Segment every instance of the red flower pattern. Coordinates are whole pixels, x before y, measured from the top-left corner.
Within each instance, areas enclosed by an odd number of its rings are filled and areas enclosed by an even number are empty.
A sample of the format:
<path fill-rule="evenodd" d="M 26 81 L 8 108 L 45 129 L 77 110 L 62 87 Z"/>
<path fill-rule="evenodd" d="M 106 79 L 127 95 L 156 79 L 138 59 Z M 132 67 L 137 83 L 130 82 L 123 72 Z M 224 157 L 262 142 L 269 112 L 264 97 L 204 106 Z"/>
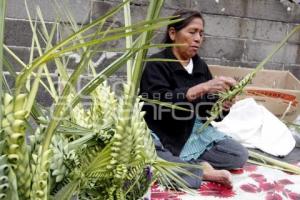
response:
<path fill-rule="evenodd" d="M 246 164 L 243 169 L 244 169 L 244 171 L 248 172 L 252 172 L 257 170 L 257 166 L 255 165 Z"/>
<path fill-rule="evenodd" d="M 241 185 L 240 187 L 243 191 L 251 193 L 256 193 L 261 191 L 261 189 L 257 186 L 253 184 L 243 184 L 245 185 Z"/>
<path fill-rule="evenodd" d="M 204 196 L 212 196 L 226 198 L 232 197 L 236 194 L 235 193 L 232 189 L 232 188 L 225 187 L 224 185 L 213 182 L 206 182 L 202 184 L 199 190 L 199 193 Z"/>
<path fill-rule="evenodd" d="M 256 182 L 261 183 L 261 182 L 265 182 L 266 180 L 264 176 L 260 174 L 257 174 L 253 173 L 255 174 L 250 174 L 249 177 L 253 178 Z"/>
<path fill-rule="evenodd" d="M 180 195 L 185 194 L 184 192 L 168 190 L 163 190 L 160 188 L 159 188 L 158 184 L 154 184 L 151 189 L 151 200 L 182 200 L 178 197 L 180 197 Z"/>
<path fill-rule="evenodd" d="M 279 194 L 271 192 L 268 192 L 266 196 L 266 200 L 282 200 L 282 198 Z"/>
<path fill-rule="evenodd" d="M 151 200 L 182 200 L 177 196 L 179 195 L 175 193 L 171 193 L 167 191 L 166 192 L 152 193 L 151 194 Z"/>
<path fill-rule="evenodd" d="M 288 197 L 292 200 L 300 200 L 300 194 L 298 193 L 292 192 L 288 190 L 285 190 L 285 192 L 286 192 Z"/>
<path fill-rule="evenodd" d="M 240 187 L 243 191 L 251 193 L 266 192 L 265 200 L 282 200 L 282 198 L 281 194 L 293 200 L 300 200 L 300 194 L 293 192 L 292 192 L 287 189 L 285 189 L 285 186 L 290 184 L 294 184 L 293 182 L 287 179 L 283 179 L 276 181 L 271 182 L 267 182 L 267 179 L 263 176 L 265 175 L 259 174 L 254 173 L 249 175 L 254 181 L 258 183 L 258 185 L 252 184 L 245 184 L 240 186 Z"/>

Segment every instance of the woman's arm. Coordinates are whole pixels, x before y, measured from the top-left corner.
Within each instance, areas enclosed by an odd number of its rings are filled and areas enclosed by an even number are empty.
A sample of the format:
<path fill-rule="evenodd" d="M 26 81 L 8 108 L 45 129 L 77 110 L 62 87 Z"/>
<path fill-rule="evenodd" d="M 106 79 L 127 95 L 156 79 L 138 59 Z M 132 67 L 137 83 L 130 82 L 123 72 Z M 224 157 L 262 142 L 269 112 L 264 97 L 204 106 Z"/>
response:
<path fill-rule="evenodd" d="M 236 84 L 236 82 L 233 78 L 220 76 L 203 83 L 201 83 L 188 89 L 186 96 L 187 100 L 191 102 L 196 100 L 206 94 L 212 93 L 216 93 L 228 90 L 231 87 Z"/>

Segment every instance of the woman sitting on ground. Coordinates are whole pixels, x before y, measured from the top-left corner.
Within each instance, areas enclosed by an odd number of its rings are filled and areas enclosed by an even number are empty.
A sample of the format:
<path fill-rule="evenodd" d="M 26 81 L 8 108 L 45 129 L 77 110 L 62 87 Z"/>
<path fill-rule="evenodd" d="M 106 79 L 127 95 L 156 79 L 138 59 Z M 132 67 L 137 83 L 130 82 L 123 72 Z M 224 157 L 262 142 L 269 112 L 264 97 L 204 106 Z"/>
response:
<path fill-rule="evenodd" d="M 190 10 L 181 10 L 174 13 L 175 18 L 181 18 L 182 20 L 168 26 L 166 34 L 165 43 L 178 44 L 177 46 L 173 46 L 151 56 L 152 58 L 177 60 L 179 62 L 153 61 L 147 62 L 142 76 L 140 88 L 140 93 L 143 97 L 171 103 L 180 106 L 187 108 L 193 112 L 171 109 L 158 105 L 145 103 L 143 108 L 146 112 L 145 119 L 154 136 L 158 155 L 166 160 L 177 162 L 204 163 L 203 171 L 194 171 L 204 180 L 216 181 L 231 186 L 229 170 L 243 167 L 248 158 L 248 152 L 244 147 L 234 140 L 210 126 L 199 134 L 198 131 L 207 117 L 207 113 L 211 108 L 216 99 L 216 94 L 227 90 L 231 87 L 236 84 L 235 80 L 229 77 L 219 77 L 213 78 L 206 63 L 199 57 L 197 53 L 203 41 L 204 33 L 204 20 L 202 16 L 199 12 Z M 184 177 L 191 187 L 196 188 L 200 186 L 200 182 L 191 177 Z M 233 102 L 227 102 L 223 105 L 225 113 L 229 110 Z"/>

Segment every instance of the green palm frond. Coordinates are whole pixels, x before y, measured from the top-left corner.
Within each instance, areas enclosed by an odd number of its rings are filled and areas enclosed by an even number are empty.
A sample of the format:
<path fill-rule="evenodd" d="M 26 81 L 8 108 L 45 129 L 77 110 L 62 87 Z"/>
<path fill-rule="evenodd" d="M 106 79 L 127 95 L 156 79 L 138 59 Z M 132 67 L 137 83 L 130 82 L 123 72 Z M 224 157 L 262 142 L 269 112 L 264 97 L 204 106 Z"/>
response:
<path fill-rule="evenodd" d="M 75 181 L 66 185 L 56 194 L 55 193 L 54 199 L 66 200 L 70 200 L 74 195 L 75 191 L 79 189 L 78 188 L 81 182 L 79 178 L 78 180 Z"/>
<path fill-rule="evenodd" d="M 143 61 L 145 58 L 147 53 L 147 49 L 142 49 L 144 50 L 139 51 L 137 55 L 136 56 L 132 73 L 132 86 L 130 91 L 130 95 L 132 96 L 136 95 L 138 89 L 141 76 L 143 67 Z M 148 9 L 146 20 L 153 19 L 158 19 L 159 17 L 160 12 L 164 2 L 163 0 L 158 0 L 156 1 L 151 1 L 149 6 Z M 148 29 L 143 32 L 140 45 L 147 44 L 149 44 L 154 32 L 153 29 L 151 30 Z M 167 22 L 166 26 L 168 24 L 171 22 Z"/>
<path fill-rule="evenodd" d="M 274 159 L 260 153 L 259 153 L 252 151 L 249 150 L 249 156 L 250 158 L 248 162 L 264 166 L 271 168 L 279 169 L 280 170 L 294 173 L 300 175 L 300 167 L 297 166 L 292 164 L 286 163 L 286 162 Z"/>
<path fill-rule="evenodd" d="M 141 111 L 142 104 L 136 95 L 143 64 L 147 60 L 146 56 L 148 48 L 173 46 L 169 44 L 150 44 L 154 29 L 179 21 L 168 18 L 159 18 L 159 14 L 163 4 L 163 0 L 156 0 L 150 2 L 146 20 L 132 25 L 129 19 L 125 27 L 114 28 L 112 25 L 104 30 L 104 25 L 108 19 L 125 7 L 129 8 L 129 1 L 125 1 L 95 21 L 80 28 L 66 9 L 65 15 L 72 28 L 73 34 L 53 45 L 53 39 L 57 31 L 58 18 L 50 31 L 44 20 L 41 11 L 38 7 L 36 19 L 32 19 L 26 3 L 26 9 L 33 34 L 29 63 L 25 64 L 8 47 L 4 46 L 5 51 L 24 68 L 18 76 L 11 67 L 11 75 L 16 77 L 16 88 L 11 96 L 7 93 L 4 99 L 5 117 L 0 123 L 5 127 L 3 154 L 6 159 L 0 160 L 0 164 L 12 166 L 8 177 L 10 189 L 6 195 L 16 200 L 20 197 L 28 199 L 70 199 L 76 196 L 88 199 L 113 199 L 138 198 L 144 194 L 156 177 L 168 186 L 180 187 L 186 189 L 185 184 L 178 173 L 193 175 L 184 169 L 187 165 L 179 165 L 160 160 L 157 156 L 150 132 L 143 117 L 145 113 Z M 91 58 L 100 51 L 106 51 L 101 45 L 107 42 L 117 40 L 123 38 L 129 39 L 124 54 L 98 74 L 97 74 Z M 131 63 L 127 70 L 129 77 L 122 94 L 117 98 L 105 80 L 125 64 Z M 39 106 L 34 100 L 41 85 L 53 98 L 52 112 Z M 49 72 L 49 61 L 53 61 L 60 77 L 62 92 L 57 88 Z M 92 71 L 93 79 L 79 91 L 74 87 L 80 78 L 87 71 Z M 69 53 L 77 53 L 81 60 L 71 74 L 68 70 Z M 35 133 L 29 133 L 27 126 L 32 115 L 35 120 L 37 127 Z M 85 106 L 83 96 L 90 98 L 91 103 Z M 38 51 L 39 57 L 34 59 L 34 49 Z M 135 41 L 131 39 L 134 34 L 138 37 Z M 28 95 L 21 94 L 28 90 Z M 11 66 L 6 62 L 7 68 Z M 180 109 L 175 106 L 170 107 Z"/>
<path fill-rule="evenodd" d="M 16 81 L 17 89 L 16 87 L 16 92 L 17 94 L 21 91 L 22 85 L 26 79 L 29 74 L 38 67 L 47 62 L 55 57 L 55 56 L 52 55 L 57 55 L 59 54 L 55 53 L 61 49 L 65 49 L 63 47 L 69 44 L 74 39 L 78 36 L 96 26 L 102 23 L 114 14 L 118 12 L 122 7 L 124 3 L 117 6 L 90 24 L 81 29 L 77 32 L 71 35 L 67 38 L 63 40 L 46 52 L 41 56 L 36 59 L 31 63 L 29 68 L 24 69 L 18 77 Z M 94 44 L 98 44 L 102 42 L 120 38 L 120 35 L 119 37 L 115 36 L 114 38 L 110 38 L 109 40 L 103 40 L 95 42 L 94 43 Z M 87 46 L 89 45 L 82 45 L 79 47 Z M 72 48 L 75 49 L 80 48 L 78 47 L 76 48 Z"/>
<path fill-rule="evenodd" d="M 1 73 L 0 80 L 0 105 L 2 105 L 3 88 L 2 84 L 3 82 L 3 76 L 2 78 L 3 71 L 3 49 L 4 31 L 5 18 L 6 8 L 6 0 L 4 0 L 0 2 L 0 75 Z M 2 121 L 2 108 L 0 108 L 0 118 Z M 0 128 L 2 127 L 0 124 Z"/>
<path fill-rule="evenodd" d="M 126 27 L 132 26 L 131 25 L 131 15 L 130 8 L 130 4 L 128 1 L 128 3 L 124 5 L 124 23 Z M 133 64 L 133 60 L 131 59 L 130 58 L 127 62 L 127 82 L 129 83 L 131 82 L 132 68 Z M 133 39 L 131 35 L 130 35 L 126 37 L 126 41 L 125 45 L 127 49 L 132 47 L 133 45 Z M 126 32 L 128 32 L 132 31 L 131 29 L 127 29 Z M 123 0 L 124 3 L 125 0 Z"/>

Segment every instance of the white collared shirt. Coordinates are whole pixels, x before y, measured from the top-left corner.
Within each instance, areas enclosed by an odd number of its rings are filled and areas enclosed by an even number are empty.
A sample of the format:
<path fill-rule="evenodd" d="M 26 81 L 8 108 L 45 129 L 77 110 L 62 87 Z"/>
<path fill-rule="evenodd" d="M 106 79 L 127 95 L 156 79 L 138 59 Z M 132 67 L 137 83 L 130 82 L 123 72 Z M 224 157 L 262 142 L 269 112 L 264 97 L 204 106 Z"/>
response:
<path fill-rule="evenodd" d="M 184 67 L 190 75 L 191 73 L 192 75 L 193 67 L 193 63 L 192 59 L 190 59 L 188 65 Z"/>

